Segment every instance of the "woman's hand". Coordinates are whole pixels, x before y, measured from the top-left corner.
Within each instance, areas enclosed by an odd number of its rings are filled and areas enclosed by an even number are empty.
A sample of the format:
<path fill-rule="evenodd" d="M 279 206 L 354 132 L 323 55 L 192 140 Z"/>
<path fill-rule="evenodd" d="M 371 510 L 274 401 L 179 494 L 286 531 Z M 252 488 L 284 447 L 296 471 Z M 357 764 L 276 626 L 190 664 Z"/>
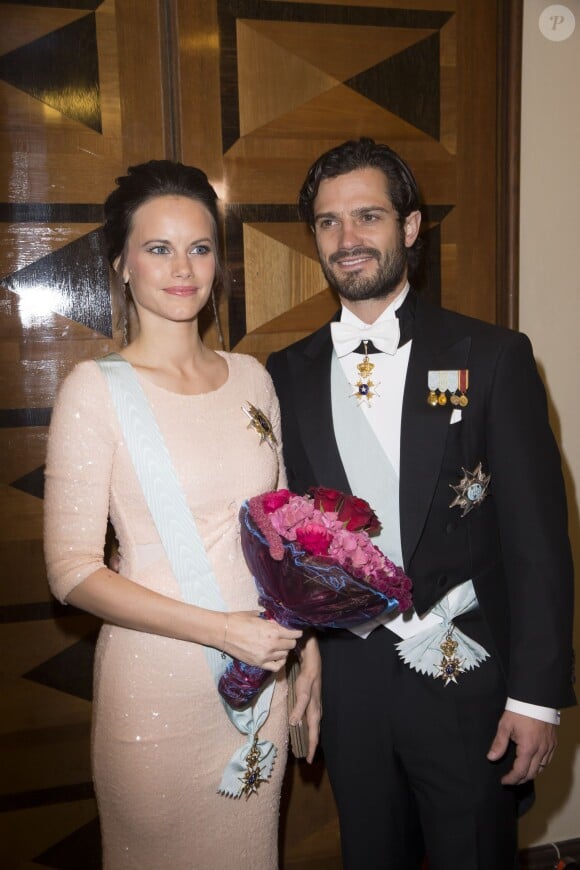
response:
<path fill-rule="evenodd" d="M 294 707 L 290 712 L 289 721 L 291 725 L 297 725 L 305 716 L 308 729 L 308 749 L 306 760 L 310 763 L 312 762 L 319 739 L 320 722 L 322 714 L 321 701 L 321 660 L 317 641 L 315 636 L 311 635 L 306 641 L 302 648 L 299 656 L 300 662 L 300 670 L 295 683 L 296 702 Z"/>
<path fill-rule="evenodd" d="M 241 611 L 224 614 L 224 632 L 223 643 L 215 646 L 232 657 L 249 664 L 274 672 L 281 670 L 285 665 L 289 652 L 295 648 L 298 639 L 302 638 L 302 631 L 287 629 L 272 620 L 261 618 L 258 611 Z"/>

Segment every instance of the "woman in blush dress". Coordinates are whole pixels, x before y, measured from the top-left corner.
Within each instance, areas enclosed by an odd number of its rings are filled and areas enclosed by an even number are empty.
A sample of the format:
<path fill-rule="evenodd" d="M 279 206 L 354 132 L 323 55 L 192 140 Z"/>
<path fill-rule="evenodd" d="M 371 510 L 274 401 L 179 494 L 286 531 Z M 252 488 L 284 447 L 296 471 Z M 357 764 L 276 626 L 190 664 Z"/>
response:
<path fill-rule="evenodd" d="M 253 357 L 210 350 L 201 340 L 197 321 L 222 274 L 218 243 L 216 194 L 201 170 L 164 160 L 131 167 L 105 202 L 105 235 L 111 266 L 128 291 L 138 320 L 138 335 L 112 361 L 132 378 L 151 411 L 201 542 L 206 574 L 197 578 L 198 602 L 185 595 L 144 493 L 118 405 L 104 367 L 94 360 L 78 364 L 59 392 L 51 423 L 46 471 L 45 548 L 50 585 L 58 599 L 97 615 L 104 621 L 96 648 L 92 758 L 106 870 L 195 870 L 225 870 L 242 867 L 271 870 L 277 867 L 277 832 L 280 792 L 288 742 L 284 663 L 302 634 L 258 617 L 256 589 L 241 552 L 238 513 L 245 498 L 284 485 L 278 403 L 268 373 Z M 275 673 L 269 716 L 266 704 L 248 726 L 230 717 L 216 690 L 216 665 L 223 653 Z M 305 642 L 295 718 L 305 715 L 310 725 L 310 760 L 319 734 L 319 661 L 315 640 Z M 119 571 L 114 573 L 102 561 L 108 516 L 119 540 Z"/>

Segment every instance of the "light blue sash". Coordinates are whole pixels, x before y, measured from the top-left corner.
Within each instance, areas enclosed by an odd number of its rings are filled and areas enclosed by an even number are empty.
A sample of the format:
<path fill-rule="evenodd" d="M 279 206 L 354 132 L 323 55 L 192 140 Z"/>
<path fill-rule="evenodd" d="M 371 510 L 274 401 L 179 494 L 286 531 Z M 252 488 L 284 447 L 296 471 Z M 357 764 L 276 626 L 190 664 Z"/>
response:
<path fill-rule="evenodd" d="M 96 361 L 107 380 L 113 402 L 130 455 L 146 501 L 185 602 L 202 608 L 224 612 L 226 608 L 200 536 L 188 506 L 164 440 L 150 405 L 131 365 L 117 353 Z M 248 736 L 248 742 L 234 753 L 224 772 L 218 792 L 230 797 L 239 797 L 242 793 L 244 778 L 258 731 L 268 717 L 275 681 L 270 679 L 252 708 L 237 712 L 221 699 L 230 720 L 241 733 Z M 270 741 L 257 741 L 261 780 L 267 780 L 271 774 L 277 749 Z M 203 647 L 216 685 L 230 660 L 212 647 Z"/>
<path fill-rule="evenodd" d="M 333 424 L 340 455 L 351 490 L 369 502 L 375 510 L 382 526 L 380 534 L 373 541 L 396 565 L 403 565 L 400 525 L 399 494 L 399 477 L 367 418 L 349 392 L 348 383 L 337 357 L 333 354 L 331 369 L 331 389 Z M 442 643 L 451 630 L 458 645 L 456 653 L 464 672 L 475 668 L 490 655 L 483 647 L 455 626 L 453 619 L 476 608 L 477 600 L 472 581 L 468 580 L 438 602 L 432 612 L 442 621 L 395 644 L 399 655 L 413 669 L 436 678 L 441 677 Z M 389 628 L 389 620 L 381 620 L 382 624 Z"/>
<path fill-rule="evenodd" d="M 352 492 L 372 505 L 381 523 L 381 533 L 373 538 L 373 543 L 397 565 L 403 565 L 399 512 L 399 478 L 385 450 L 357 401 L 352 395 L 352 388 L 348 383 L 336 354 L 333 354 L 331 366 L 331 386 L 333 427 L 343 466 Z"/>

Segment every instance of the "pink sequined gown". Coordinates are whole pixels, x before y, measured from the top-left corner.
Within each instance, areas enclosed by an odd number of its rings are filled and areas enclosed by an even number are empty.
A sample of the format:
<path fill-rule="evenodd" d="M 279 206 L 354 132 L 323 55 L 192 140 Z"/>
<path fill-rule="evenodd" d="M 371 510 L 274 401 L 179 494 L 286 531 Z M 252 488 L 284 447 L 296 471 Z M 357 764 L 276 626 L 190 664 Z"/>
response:
<path fill-rule="evenodd" d="M 280 789 L 286 759 L 287 725 L 285 682 L 278 680 L 269 718 L 260 733 L 279 747 L 272 778 L 249 798 L 233 799 L 216 794 L 224 767 L 243 739 L 222 708 L 202 646 L 105 624 L 98 640 L 95 663 L 92 760 L 103 838 L 105 870 L 240 870 L 274 870 L 277 866 L 277 835 Z M 62 387 L 53 413 L 46 469 L 45 542 L 48 573 L 53 593 L 62 601 L 74 586 L 103 565 L 103 546 L 109 510 L 120 545 L 120 572 L 147 587 L 177 599 L 179 591 L 151 519 L 120 432 L 103 375 L 93 361 L 79 364 Z M 214 392 L 196 396 L 175 395 L 140 377 L 161 429 L 207 551 L 228 610 L 255 609 L 258 598 L 240 548 L 238 512 L 244 498 L 284 484 L 280 450 L 274 451 L 249 424 L 240 406 L 247 401 L 267 414 L 279 438 L 279 408 L 268 374 L 251 356 L 223 353 L 229 368 L 228 381 Z"/>

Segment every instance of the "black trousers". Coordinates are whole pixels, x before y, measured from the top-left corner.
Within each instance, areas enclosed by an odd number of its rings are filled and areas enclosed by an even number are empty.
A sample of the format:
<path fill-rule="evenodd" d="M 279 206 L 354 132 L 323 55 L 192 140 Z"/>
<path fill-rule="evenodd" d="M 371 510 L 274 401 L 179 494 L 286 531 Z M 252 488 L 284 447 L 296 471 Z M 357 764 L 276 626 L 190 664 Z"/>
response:
<path fill-rule="evenodd" d="M 349 632 L 329 632 L 321 638 L 323 666 L 323 695 L 322 746 L 339 814 L 344 870 L 419 870 L 426 853 L 430 870 L 512 870 L 517 866 L 516 790 L 502 786 L 499 779 L 512 767 L 513 750 L 497 764 L 485 759 L 507 697 L 504 679 L 495 660 L 491 657 L 476 669 L 459 676 L 457 685 L 416 673 L 400 660 L 394 645 L 400 639 L 381 626 L 364 641 Z"/>

